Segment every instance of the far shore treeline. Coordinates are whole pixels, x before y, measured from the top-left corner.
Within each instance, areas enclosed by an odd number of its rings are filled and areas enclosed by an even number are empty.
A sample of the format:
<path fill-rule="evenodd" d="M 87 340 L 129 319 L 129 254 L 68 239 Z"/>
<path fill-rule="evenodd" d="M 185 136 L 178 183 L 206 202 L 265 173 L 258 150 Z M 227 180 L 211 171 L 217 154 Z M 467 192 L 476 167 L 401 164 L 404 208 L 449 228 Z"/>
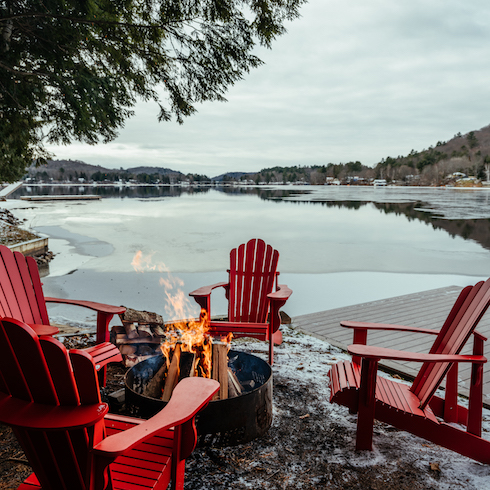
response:
<path fill-rule="evenodd" d="M 87 182 L 131 182 L 151 184 L 171 184 L 182 182 L 203 184 L 214 182 L 260 184 L 275 184 L 300 183 L 318 185 L 333 183 L 346 184 L 369 185 L 376 179 L 384 179 L 388 183 L 403 185 L 479 185 L 490 182 L 490 125 L 478 131 L 472 131 L 465 135 L 459 133 L 447 142 L 438 141 L 436 145 L 418 152 L 412 150 L 407 156 L 389 157 L 384 158 L 374 167 L 365 166 L 359 161 L 336 164 L 332 163 L 308 166 L 301 165 L 265 168 L 258 172 L 231 172 L 213 177 L 199 174 L 185 173 L 168 168 L 144 166 L 115 170 L 71 160 L 52 160 L 41 166 L 30 166 L 24 180 L 41 183 L 60 182 L 76 183 Z"/>

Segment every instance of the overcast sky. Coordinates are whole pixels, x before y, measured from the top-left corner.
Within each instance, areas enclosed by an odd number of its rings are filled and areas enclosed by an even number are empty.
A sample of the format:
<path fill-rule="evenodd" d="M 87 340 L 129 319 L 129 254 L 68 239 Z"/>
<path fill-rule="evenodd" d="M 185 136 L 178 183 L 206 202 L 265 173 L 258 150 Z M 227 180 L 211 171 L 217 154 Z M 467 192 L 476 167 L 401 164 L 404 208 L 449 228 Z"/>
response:
<path fill-rule="evenodd" d="M 413 149 L 418 151 L 451 138 L 458 132 L 466 133 L 490 125 L 490 1 L 482 0 L 312 0 L 301 9 L 302 17 L 287 25 L 288 33 L 276 40 L 271 50 L 256 50 L 266 64 L 254 70 L 228 91 L 226 103 L 206 103 L 180 127 L 176 122 L 157 123 L 158 107 L 154 104 L 138 104 L 135 115 L 111 144 L 93 146 L 76 143 L 66 147 L 50 147 L 59 159 L 75 159 L 112 168 L 146 165 L 167 167 L 186 173 L 206 174 L 211 177 L 230 171 L 254 172 L 266 167 L 337 163 L 359 160 L 366 165 L 374 165 L 386 156 L 406 155 Z"/>

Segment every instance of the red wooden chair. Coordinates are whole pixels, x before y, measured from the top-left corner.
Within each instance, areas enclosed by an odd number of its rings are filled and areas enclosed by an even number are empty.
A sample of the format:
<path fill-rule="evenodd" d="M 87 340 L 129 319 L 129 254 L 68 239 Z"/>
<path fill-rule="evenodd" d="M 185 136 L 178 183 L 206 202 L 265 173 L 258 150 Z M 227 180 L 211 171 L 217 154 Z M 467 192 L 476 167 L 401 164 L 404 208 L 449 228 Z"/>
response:
<path fill-rule="evenodd" d="M 0 244 L 0 317 L 9 317 L 17 319 L 29 324 L 38 335 L 54 335 L 59 332 L 58 328 L 51 326 L 46 306 L 46 302 L 62 303 L 84 307 L 97 311 L 96 339 L 97 345 L 86 349 L 94 359 L 97 369 L 101 369 L 100 374 L 101 381 L 104 385 L 106 365 L 110 362 L 121 362 L 122 358 L 116 346 L 109 342 L 109 324 L 114 314 L 124 313 L 127 308 L 102 304 L 94 302 L 44 297 L 39 272 L 36 261 L 31 257 L 25 257 L 19 252 L 13 252 L 7 247 Z"/>
<path fill-rule="evenodd" d="M 22 490 L 49 489 L 89 490 L 146 489 L 166 489 L 171 479 L 173 489 L 183 489 L 185 460 L 195 447 L 197 436 L 193 417 L 205 406 L 219 388 L 219 383 L 213 380 L 195 377 L 182 380 L 177 386 L 170 401 L 163 410 L 147 421 L 108 413 L 108 406 L 101 402 L 98 381 L 93 360 L 84 350 L 67 351 L 61 343 L 52 337 L 38 337 L 28 325 L 13 319 L 2 319 L 0 323 L 0 423 L 11 426 L 34 472 L 18 489 Z"/>
<path fill-rule="evenodd" d="M 483 354 L 484 337 L 474 330 L 490 304 L 490 280 L 463 289 L 440 330 L 435 330 L 393 325 L 345 321 L 340 324 L 345 327 L 354 329 L 354 344 L 347 349 L 354 356 L 352 362 L 342 361 L 333 366 L 329 374 L 331 393 L 330 401 L 349 407 L 350 413 L 358 413 L 356 449 L 372 450 L 373 423 L 375 418 L 483 463 L 490 463 L 490 441 L 481 438 L 482 406 L 483 364 L 487 361 Z M 421 354 L 365 345 L 367 341 L 367 332 L 373 328 L 388 331 L 415 332 L 437 336 L 429 354 Z M 411 387 L 382 377 L 376 377 L 379 359 L 415 361 L 422 362 L 422 366 Z M 457 404 L 458 365 L 461 361 L 472 363 L 471 383 L 468 409 Z M 473 355 L 460 355 L 461 350 L 472 334 L 474 338 Z M 446 383 L 444 400 L 434 394 L 446 376 Z M 466 430 L 457 427 L 454 423 L 466 426 Z"/>
<path fill-rule="evenodd" d="M 273 345 L 282 343 L 282 335 L 279 329 L 281 321 L 279 310 L 286 302 L 292 292 L 286 285 L 277 285 L 277 266 L 279 253 L 261 239 L 252 239 L 247 244 L 243 244 L 230 252 L 230 258 L 229 281 L 200 288 L 190 293 L 206 313 L 209 323 L 210 333 L 214 336 L 225 336 L 231 332 L 236 337 L 250 337 L 269 341 L 269 363 L 273 364 Z M 228 305 L 228 321 L 217 321 L 211 320 L 211 292 L 218 287 L 225 288 Z"/>

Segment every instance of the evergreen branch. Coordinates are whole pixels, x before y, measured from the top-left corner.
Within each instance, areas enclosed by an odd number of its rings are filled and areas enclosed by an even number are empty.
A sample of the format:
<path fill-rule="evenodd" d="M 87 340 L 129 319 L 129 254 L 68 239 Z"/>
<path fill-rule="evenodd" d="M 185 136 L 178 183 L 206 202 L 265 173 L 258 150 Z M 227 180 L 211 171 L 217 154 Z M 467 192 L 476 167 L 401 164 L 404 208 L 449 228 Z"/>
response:
<path fill-rule="evenodd" d="M 38 71 L 34 72 L 16 70 L 16 69 L 4 64 L 0 60 L 0 68 L 2 68 L 10 72 L 20 76 L 41 76 L 52 77 L 52 75 L 48 73 Z"/>

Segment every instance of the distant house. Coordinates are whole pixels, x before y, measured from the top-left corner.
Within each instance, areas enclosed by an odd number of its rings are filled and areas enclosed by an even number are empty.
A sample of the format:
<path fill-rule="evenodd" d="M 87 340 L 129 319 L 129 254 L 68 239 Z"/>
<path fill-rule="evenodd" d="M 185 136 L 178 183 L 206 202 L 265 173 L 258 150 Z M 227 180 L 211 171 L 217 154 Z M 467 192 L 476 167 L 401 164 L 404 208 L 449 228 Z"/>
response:
<path fill-rule="evenodd" d="M 447 176 L 449 178 L 458 179 L 462 178 L 466 178 L 467 176 L 467 175 L 461 172 L 455 172 Z"/>

